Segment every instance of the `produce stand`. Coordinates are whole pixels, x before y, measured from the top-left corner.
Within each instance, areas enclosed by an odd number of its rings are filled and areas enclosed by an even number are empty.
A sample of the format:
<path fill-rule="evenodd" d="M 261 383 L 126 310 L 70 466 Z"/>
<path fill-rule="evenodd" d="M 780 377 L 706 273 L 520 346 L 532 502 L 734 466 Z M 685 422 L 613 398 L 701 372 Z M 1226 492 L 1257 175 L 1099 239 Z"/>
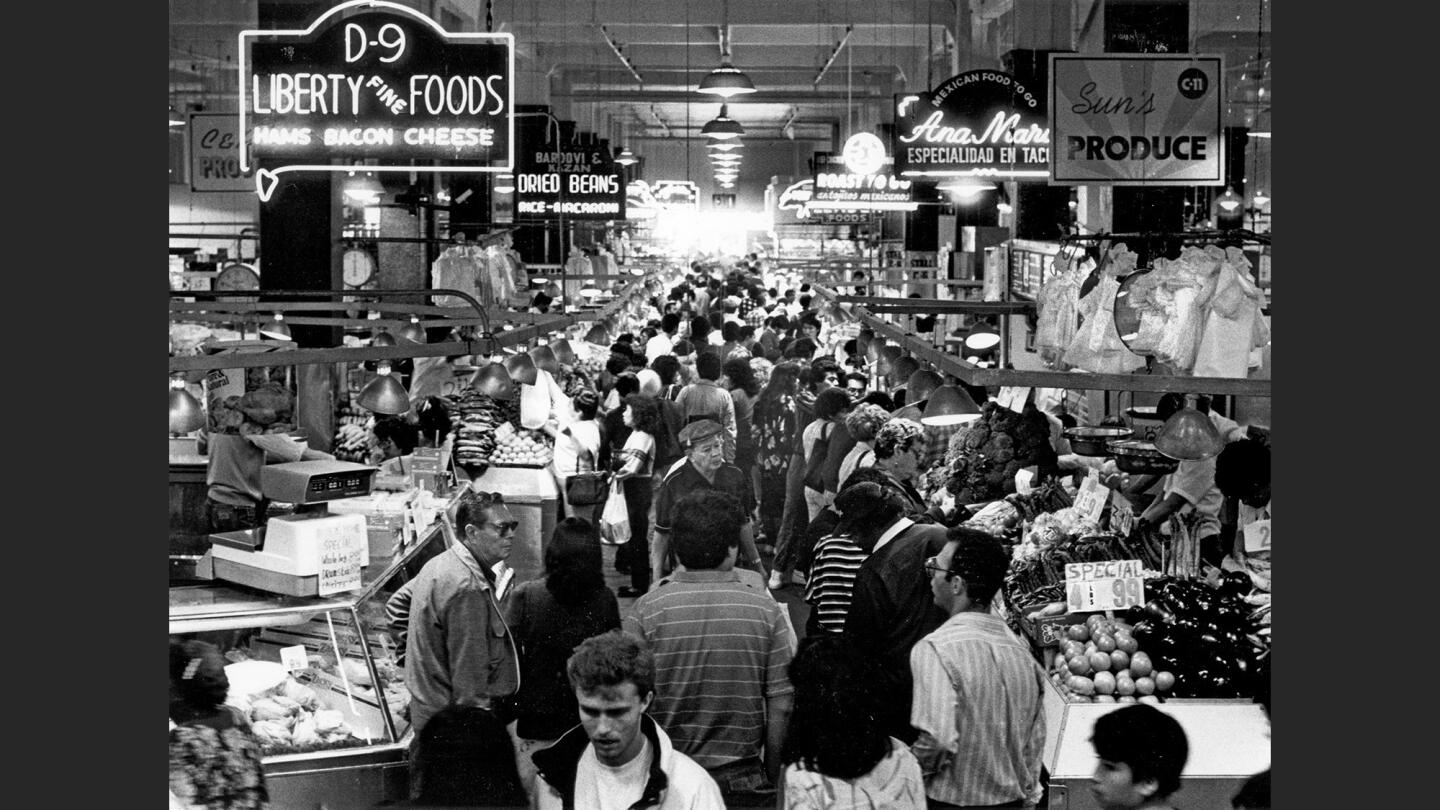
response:
<path fill-rule="evenodd" d="M 273 807 L 370 806 L 381 800 L 403 800 L 408 791 L 407 749 L 411 742 L 407 710 L 409 701 L 395 635 L 385 616 L 385 601 L 430 559 L 446 549 L 444 522 L 438 519 L 420 532 L 417 540 L 390 557 L 374 557 L 362 571 L 359 589 L 322 597 L 290 597 L 220 581 L 169 588 L 169 632 L 172 638 L 201 638 L 217 645 L 234 666 L 277 669 L 283 648 L 304 647 L 307 665 L 292 670 L 285 686 L 306 694 L 314 714 L 297 713 L 289 719 L 297 735 L 302 723 L 324 717 L 340 728 L 321 738 L 287 739 L 261 735 L 264 770 Z M 232 680 L 230 703 L 261 705 L 256 693 L 246 694 L 238 674 Z"/>
<path fill-rule="evenodd" d="M 1156 707 L 1178 721 L 1186 735 L 1190 753 L 1181 776 L 1181 788 L 1170 798 L 1173 806 L 1189 808 L 1230 808 L 1230 800 L 1246 779 L 1270 766 L 1270 726 L 1260 706 L 1248 701 L 1172 699 Z M 1046 716 L 1046 735 L 1043 761 L 1050 775 L 1047 809 L 1052 810 L 1099 810 L 1089 786 L 1097 761 L 1090 738 L 1097 717 L 1120 708 L 1117 704 L 1068 702 L 1053 685 L 1047 685 L 1043 703 Z"/>

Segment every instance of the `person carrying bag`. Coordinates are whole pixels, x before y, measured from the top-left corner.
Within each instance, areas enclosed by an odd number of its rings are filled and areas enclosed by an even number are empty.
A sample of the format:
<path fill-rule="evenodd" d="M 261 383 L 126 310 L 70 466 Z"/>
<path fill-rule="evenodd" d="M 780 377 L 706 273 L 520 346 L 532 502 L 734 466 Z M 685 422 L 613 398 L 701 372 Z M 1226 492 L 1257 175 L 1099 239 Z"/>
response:
<path fill-rule="evenodd" d="M 565 478 L 565 492 L 567 501 L 573 506 L 590 506 L 605 502 L 610 492 L 610 473 L 599 470 L 581 471 L 577 458 L 576 472 Z M 591 458 L 591 466 L 594 466 L 593 455 L 588 448 L 584 448 L 584 456 Z"/>
<path fill-rule="evenodd" d="M 607 545 L 622 545 L 629 542 L 631 535 L 628 506 L 622 480 L 613 480 L 601 515 L 599 527 L 601 542 Z"/>

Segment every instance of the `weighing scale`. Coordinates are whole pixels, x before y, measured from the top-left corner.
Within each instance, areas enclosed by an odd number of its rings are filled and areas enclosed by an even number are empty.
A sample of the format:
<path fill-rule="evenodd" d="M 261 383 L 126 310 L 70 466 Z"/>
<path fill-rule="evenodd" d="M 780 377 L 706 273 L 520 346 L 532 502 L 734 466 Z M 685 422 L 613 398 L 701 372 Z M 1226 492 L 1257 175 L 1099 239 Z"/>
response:
<path fill-rule="evenodd" d="M 214 578 L 293 596 L 322 596 L 361 587 L 359 570 L 369 564 L 369 546 L 365 516 L 358 514 L 332 514 L 325 502 L 370 494 L 375 466 L 326 459 L 266 465 L 261 470 L 261 492 L 267 499 L 296 504 L 295 513 L 269 518 L 265 526 L 244 530 L 210 534 L 212 545 L 201 564 L 202 571 L 207 567 Z"/>

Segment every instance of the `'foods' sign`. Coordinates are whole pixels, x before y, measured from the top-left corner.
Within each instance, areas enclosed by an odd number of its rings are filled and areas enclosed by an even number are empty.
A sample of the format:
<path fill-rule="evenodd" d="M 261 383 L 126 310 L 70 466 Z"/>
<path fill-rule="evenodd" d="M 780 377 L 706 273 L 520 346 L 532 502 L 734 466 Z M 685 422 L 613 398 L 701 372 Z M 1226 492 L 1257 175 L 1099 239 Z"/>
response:
<path fill-rule="evenodd" d="M 991 70 L 974 70 L 954 76 L 927 93 L 897 96 L 893 158 L 898 173 L 907 176 L 940 176 L 985 175 L 1004 177 L 1048 177 L 1050 134 L 1043 98 L 1008 74 Z"/>
<path fill-rule="evenodd" d="M 506 33 L 450 33 L 412 8 L 381 0 L 351 0 L 325 12 L 307 30 L 243 30 L 239 36 L 240 165 L 249 171 L 260 158 L 277 165 L 256 171 L 256 186 L 262 201 L 269 198 L 284 171 L 347 171 L 355 160 L 375 161 L 371 171 L 500 172 L 513 168 L 513 35 Z M 433 166 L 411 165 L 412 161 L 434 161 Z"/>
<path fill-rule="evenodd" d="M 1222 131 L 1223 64 L 1220 57 L 1164 54 L 1082 56 L 1074 54 L 1051 54 L 1050 61 L 1051 108 L 1055 142 L 1051 152 L 1051 182 L 1057 184 L 1094 183 L 1116 185 L 1222 185 L 1224 181 L 1224 141 Z"/>

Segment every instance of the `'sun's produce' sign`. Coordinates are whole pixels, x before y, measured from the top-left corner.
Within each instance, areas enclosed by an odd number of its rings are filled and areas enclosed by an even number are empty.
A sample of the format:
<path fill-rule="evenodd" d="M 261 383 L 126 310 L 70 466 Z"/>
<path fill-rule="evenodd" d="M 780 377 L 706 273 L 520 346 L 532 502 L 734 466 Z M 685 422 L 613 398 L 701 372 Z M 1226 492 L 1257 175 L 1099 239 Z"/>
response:
<path fill-rule="evenodd" d="M 248 172 L 261 159 L 270 164 L 255 173 L 257 190 L 262 200 L 270 198 L 283 171 L 348 171 L 354 161 L 368 161 L 367 171 L 499 172 L 513 167 L 513 36 L 507 33 L 450 33 L 412 8 L 380 0 L 352 0 L 326 11 L 306 30 L 243 30 L 239 36 L 240 164 Z"/>

